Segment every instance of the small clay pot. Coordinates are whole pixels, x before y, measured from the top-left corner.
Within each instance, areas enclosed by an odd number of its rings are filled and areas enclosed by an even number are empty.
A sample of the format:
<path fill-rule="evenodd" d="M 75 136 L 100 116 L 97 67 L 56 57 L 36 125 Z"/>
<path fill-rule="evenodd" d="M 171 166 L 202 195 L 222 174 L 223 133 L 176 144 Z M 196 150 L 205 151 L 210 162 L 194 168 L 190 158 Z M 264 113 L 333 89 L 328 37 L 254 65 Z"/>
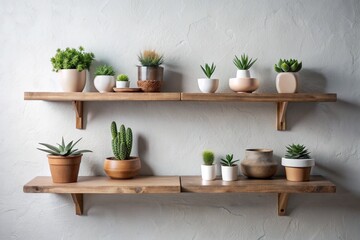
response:
<path fill-rule="evenodd" d="M 229 81 L 229 86 L 232 91 L 239 93 L 251 93 L 258 89 L 259 85 L 259 81 L 255 78 L 230 78 Z"/>
<path fill-rule="evenodd" d="M 286 72 L 281 73 L 277 74 L 276 81 L 276 88 L 279 94 L 280 93 L 295 93 L 298 91 L 298 87 L 299 77 L 298 73 Z"/>
<path fill-rule="evenodd" d="M 48 160 L 52 177 L 53 182 L 56 183 L 68 183 L 77 182 L 78 175 L 81 161 L 82 155 L 70 156 L 65 156 L 67 157 L 62 156 L 48 155 Z"/>
<path fill-rule="evenodd" d="M 104 163 L 104 170 L 105 172 L 110 178 L 115 179 L 129 179 L 134 177 L 138 175 L 141 167 L 140 157 L 130 157 L 130 159 L 124 160 L 118 160 L 112 157 L 106 159 Z"/>
<path fill-rule="evenodd" d="M 294 159 L 282 158 L 282 164 L 285 168 L 286 177 L 288 181 L 300 182 L 305 181 L 309 181 L 310 179 L 310 175 L 311 169 L 315 164 L 315 160 L 310 158 L 311 159 Z"/>
<path fill-rule="evenodd" d="M 244 175 L 250 178 L 264 179 L 273 177 L 277 171 L 278 165 L 277 161 L 273 159 L 273 150 L 269 149 L 246 149 L 245 153 L 245 157 L 241 164 L 241 170 Z"/>

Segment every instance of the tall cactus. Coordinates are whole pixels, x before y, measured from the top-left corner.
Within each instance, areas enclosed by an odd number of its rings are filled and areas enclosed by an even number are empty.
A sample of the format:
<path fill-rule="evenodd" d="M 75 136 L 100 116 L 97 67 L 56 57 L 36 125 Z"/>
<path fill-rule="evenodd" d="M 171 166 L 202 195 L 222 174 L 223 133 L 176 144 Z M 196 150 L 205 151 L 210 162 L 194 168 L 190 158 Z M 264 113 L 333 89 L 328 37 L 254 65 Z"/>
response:
<path fill-rule="evenodd" d="M 113 121 L 111 124 L 112 144 L 112 148 L 115 158 L 119 160 L 125 160 L 130 158 L 130 156 L 132 148 L 132 139 L 133 141 L 132 135 L 132 131 L 130 127 L 126 129 L 124 125 L 122 124 L 119 129 L 119 132 L 117 132 L 117 127 L 115 122 Z"/>

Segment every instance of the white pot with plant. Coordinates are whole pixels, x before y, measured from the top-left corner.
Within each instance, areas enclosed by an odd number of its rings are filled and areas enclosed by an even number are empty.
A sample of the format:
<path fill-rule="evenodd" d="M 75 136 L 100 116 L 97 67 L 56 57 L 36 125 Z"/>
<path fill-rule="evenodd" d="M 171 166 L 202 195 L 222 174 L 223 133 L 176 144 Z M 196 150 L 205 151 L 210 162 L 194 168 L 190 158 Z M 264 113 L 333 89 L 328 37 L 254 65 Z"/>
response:
<path fill-rule="evenodd" d="M 201 68 L 207 78 L 199 78 L 198 80 L 198 84 L 199 88 L 202 93 L 215 93 L 218 87 L 219 83 L 219 79 L 213 78 L 211 78 L 216 68 L 216 64 L 215 66 L 213 62 L 211 65 L 211 66 L 206 63 L 204 67 L 200 65 Z"/>
<path fill-rule="evenodd" d="M 115 72 L 112 66 L 104 65 L 97 67 L 95 73 L 96 76 L 94 80 L 94 85 L 97 90 L 101 93 L 108 92 L 113 92 L 113 88 L 115 87 L 115 77 L 114 79 Z"/>
<path fill-rule="evenodd" d="M 255 78 L 251 78 L 249 69 L 250 69 L 257 60 L 257 59 L 253 60 L 253 58 L 249 59 L 248 55 L 244 54 L 239 58 L 235 55 L 233 62 L 238 69 L 237 71 L 236 78 L 230 78 L 229 81 L 229 85 L 230 89 L 238 93 L 251 93 L 256 90 L 259 86 L 259 81 Z"/>
<path fill-rule="evenodd" d="M 239 161 L 240 160 L 233 160 L 233 154 L 227 154 L 225 159 L 221 159 L 221 169 L 222 177 L 223 181 L 236 181 L 238 178 L 238 165 L 235 163 Z"/>
<path fill-rule="evenodd" d="M 164 68 L 160 66 L 164 61 L 163 55 L 159 54 L 154 50 L 146 50 L 138 55 L 138 59 L 142 66 L 138 66 L 138 78 L 137 85 L 142 91 L 147 92 L 160 92 L 162 84 Z"/>
<path fill-rule="evenodd" d="M 201 169 L 202 179 L 207 181 L 212 180 L 214 180 L 216 177 L 216 171 L 214 161 L 214 153 L 211 151 L 205 150 L 202 155 L 204 164 L 201 165 Z"/>
<path fill-rule="evenodd" d="M 277 73 L 278 73 L 276 79 L 276 88 L 279 94 L 280 93 L 296 93 L 298 90 L 299 81 L 299 77 L 298 72 L 301 70 L 302 66 L 302 62 L 295 59 L 290 59 L 288 60 L 284 59 L 280 59 L 278 63 L 279 64 L 275 64 L 274 68 Z"/>
<path fill-rule="evenodd" d="M 297 144 L 293 144 L 286 147 L 287 151 L 286 155 L 282 159 L 282 165 L 285 167 L 286 177 L 288 181 L 293 181 L 298 182 L 309 181 L 310 177 L 311 168 L 315 165 L 315 159 L 311 158 L 310 153 L 307 148 L 303 145 Z"/>
<path fill-rule="evenodd" d="M 53 71 L 58 72 L 59 82 L 61 87 L 64 92 L 82 92 L 85 86 L 86 82 L 86 73 L 95 57 L 93 53 L 86 53 L 83 47 L 79 47 L 79 49 L 71 48 L 66 48 L 65 50 L 57 49 L 55 56 L 51 58 L 51 62 L 53 66 Z"/>
<path fill-rule="evenodd" d="M 117 76 L 116 81 L 116 88 L 129 88 L 130 84 L 130 82 L 128 76 L 124 74 L 121 74 Z"/>

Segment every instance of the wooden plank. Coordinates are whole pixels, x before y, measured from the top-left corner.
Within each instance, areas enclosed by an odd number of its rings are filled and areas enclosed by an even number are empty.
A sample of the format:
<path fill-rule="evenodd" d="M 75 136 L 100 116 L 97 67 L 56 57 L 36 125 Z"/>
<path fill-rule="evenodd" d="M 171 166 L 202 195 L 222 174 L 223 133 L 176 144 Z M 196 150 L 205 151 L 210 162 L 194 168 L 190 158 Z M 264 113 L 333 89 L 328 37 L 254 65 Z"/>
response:
<path fill-rule="evenodd" d="M 80 193 L 103 194 L 130 194 L 153 193 L 180 193 L 180 180 L 178 176 L 140 176 L 133 179 L 121 180 L 114 180 L 104 176 L 97 176 L 79 177 L 77 183 L 68 183 L 64 184 L 60 183 L 53 183 L 51 177 L 39 176 L 32 180 L 23 187 L 24 193 Z"/>
<path fill-rule="evenodd" d="M 310 181 L 306 182 L 290 182 L 283 178 L 276 178 L 267 180 L 251 179 L 240 177 L 240 180 L 232 182 L 226 182 L 219 179 L 212 181 L 202 181 L 201 176 L 181 176 L 181 192 L 204 193 L 222 193 L 233 192 L 242 193 L 240 192 L 249 193 L 253 192 L 262 193 L 332 193 L 336 191 L 336 186 L 331 182 L 320 176 L 312 176 Z"/>

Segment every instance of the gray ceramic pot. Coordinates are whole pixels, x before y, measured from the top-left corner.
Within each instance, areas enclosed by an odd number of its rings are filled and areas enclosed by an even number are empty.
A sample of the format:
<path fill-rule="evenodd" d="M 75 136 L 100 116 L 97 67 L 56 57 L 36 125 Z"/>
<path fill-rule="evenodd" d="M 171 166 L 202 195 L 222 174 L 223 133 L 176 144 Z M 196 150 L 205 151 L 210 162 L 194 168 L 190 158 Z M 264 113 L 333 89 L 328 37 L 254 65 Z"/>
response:
<path fill-rule="evenodd" d="M 269 149 L 246 149 L 245 153 L 245 157 L 241 164 L 241 170 L 244 175 L 250 178 L 258 178 L 263 179 L 272 177 L 276 174 L 278 165 L 277 161 L 273 159 L 273 150 Z"/>

